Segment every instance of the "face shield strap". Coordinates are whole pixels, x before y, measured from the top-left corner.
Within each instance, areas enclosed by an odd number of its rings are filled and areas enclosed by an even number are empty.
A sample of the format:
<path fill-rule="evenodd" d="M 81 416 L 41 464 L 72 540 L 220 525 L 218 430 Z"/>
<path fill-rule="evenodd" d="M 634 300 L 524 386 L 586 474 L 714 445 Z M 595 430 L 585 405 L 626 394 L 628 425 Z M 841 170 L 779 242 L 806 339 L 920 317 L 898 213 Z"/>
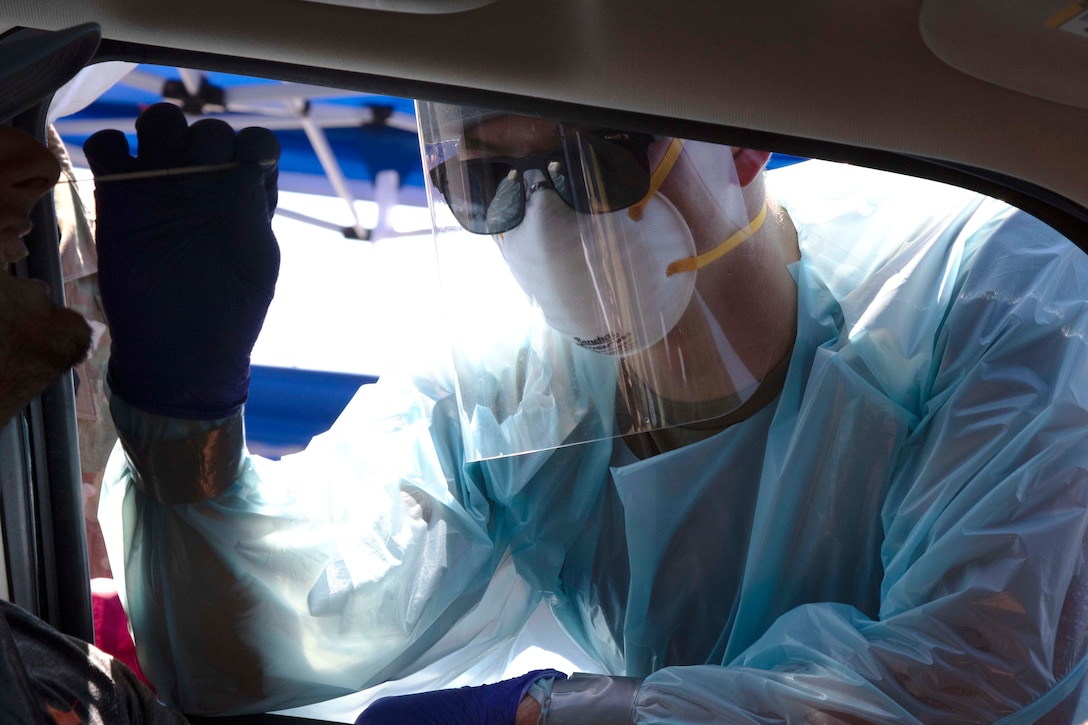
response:
<path fill-rule="evenodd" d="M 666 269 L 666 276 L 671 276 L 678 273 L 695 271 L 715 261 L 736 248 L 760 230 L 767 216 L 767 206 L 765 201 L 759 214 L 745 226 L 730 236 L 718 246 L 700 255 L 683 259 L 670 263 Z"/>

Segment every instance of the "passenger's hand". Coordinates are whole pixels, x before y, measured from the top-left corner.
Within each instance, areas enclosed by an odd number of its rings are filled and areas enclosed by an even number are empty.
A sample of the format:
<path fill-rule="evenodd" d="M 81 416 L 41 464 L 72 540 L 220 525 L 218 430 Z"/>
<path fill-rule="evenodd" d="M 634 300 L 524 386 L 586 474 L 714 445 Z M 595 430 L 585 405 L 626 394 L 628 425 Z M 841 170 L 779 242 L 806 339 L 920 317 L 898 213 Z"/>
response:
<path fill-rule="evenodd" d="M 523 698 L 534 683 L 541 678 L 565 679 L 567 675 L 553 670 L 537 670 L 517 678 L 482 686 L 443 690 L 379 699 L 357 718 L 355 725 L 516 725 L 516 715 Z"/>
<path fill-rule="evenodd" d="M 276 207 L 279 143 L 267 129 L 249 128 L 236 133 L 222 120 L 204 119 L 189 126 L 179 108 L 162 102 L 145 110 L 137 120 L 138 156 L 132 157 L 123 133 L 113 130 L 96 133 L 83 145 L 87 160 L 96 178 L 97 238 L 101 294 L 112 337 L 108 379 L 111 391 L 135 407 L 157 414 L 192 419 L 211 419 L 229 416 L 242 406 L 248 393 L 250 355 L 274 292 L 281 256 L 269 223 Z M 193 166 L 216 168 L 193 173 Z"/>

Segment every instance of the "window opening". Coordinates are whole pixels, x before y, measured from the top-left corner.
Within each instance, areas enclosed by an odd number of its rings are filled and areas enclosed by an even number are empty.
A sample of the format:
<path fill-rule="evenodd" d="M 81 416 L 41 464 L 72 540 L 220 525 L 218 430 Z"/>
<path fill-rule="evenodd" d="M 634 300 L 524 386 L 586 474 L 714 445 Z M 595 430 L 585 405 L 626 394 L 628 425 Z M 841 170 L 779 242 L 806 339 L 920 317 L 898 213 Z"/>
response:
<path fill-rule="evenodd" d="M 1039 222 L 999 202 L 956 187 L 787 155 L 733 154 L 732 178 L 706 159 L 730 156 L 728 147 L 557 126 L 552 144 L 489 147 L 467 133 L 452 145 L 437 125 L 424 133 L 422 165 L 410 101 L 301 87 L 185 70 L 139 67 L 129 73 L 127 117 L 105 100 L 55 123 L 73 161 L 67 211 L 91 235 L 95 217 L 78 146 L 93 129 L 128 127 L 142 106 L 166 96 L 196 117 L 223 114 L 234 125 L 271 127 L 284 146 L 276 230 L 283 260 L 276 297 L 254 349 L 249 417 L 265 397 L 289 424 L 318 409 L 325 419 L 294 437 L 262 439 L 262 421 L 246 420 L 252 466 L 241 475 L 236 500 L 165 513 L 148 503 L 147 516 L 190 516 L 174 532 L 197 567 L 147 559 L 134 563 L 160 590 L 138 580 L 129 605 L 176 617 L 160 628 L 150 616 L 135 625 L 152 677 L 170 688 L 162 695 L 194 713 L 268 711 L 349 722 L 376 696 L 490 681 L 542 666 L 593 673 L 650 673 L 662 666 L 726 662 L 779 631 L 772 619 L 732 633 L 744 594 L 744 562 L 721 551 L 742 551 L 781 568 L 782 597 L 759 609 L 783 618 L 824 606 L 843 630 L 878 620 L 883 542 L 908 506 L 884 508 L 893 497 L 923 494 L 899 480 L 911 472 L 968 466 L 954 438 L 972 392 L 993 390 L 994 462 L 1026 452 L 1001 478 L 1011 487 L 1038 458 L 1014 434 L 1042 412 L 1009 403 L 1004 393 L 1048 361 L 1035 360 L 993 386 L 990 347 L 970 337 L 997 304 L 1001 320 L 1069 316 L 1043 325 L 1053 345 L 1081 346 L 1085 324 L 1074 298 L 1034 308 L 1034 292 L 1071 291 L 1064 273 L 1086 265 L 1082 254 Z M 754 205 L 734 195 L 721 240 L 683 240 L 682 273 L 710 269 L 768 226 L 793 245 L 780 266 L 798 295 L 786 306 L 798 316 L 775 359 L 752 365 L 744 339 L 709 309 L 713 291 L 694 284 L 664 335 L 613 359 L 599 356 L 624 318 L 614 300 L 645 280 L 620 262 L 639 234 L 614 232 L 653 216 L 671 230 L 698 212 L 668 200 L 651 205 L 677 162 L 681 173 L 747 188 L 767 162 L 766 184 L 783 204 Z M 563 274 L 584 260 L 605 320 L 577 318 L 587 305 L 568 304 L 559 320 L 540 301 L 570 303 L 562 273 L 542 280 L 548 257 L 527 255 L 533 213 L 524 197 L 554 192 L 551 211 L 567 214 L 583 245 Z M 667 359 L 676 381 L 638 356 L 667 337 L 691 309 L 707 324 L 688 327 L 720 356 L 722 394 L 689 397 L 687 367 L 710 364 L 696 356 Z M 713 436 L 737 451 L 726 477 L 692 463 L 681 492 L 664 475 L 642 477 L 657 455 L 680 461 Z M 411 381 L 419 389 L 355 397 L 358 387 L 400 373 L 402 360 L 435 362 L 441 353 L 429 342 L 448 323 L 455 353 Z M 744 532 L 774 530 L 756 494 L 777 485 L 793 527 L 772 551 L 751 551 Z M 217 667 L 285 683 L 271 690 L 200 691 Z M 1045 270 L 1011 264 L 1015 239 L 1044 239 Z M 991 475 L 987 463 L 948 496 L 979 496 L 962 516 L 1001 505 L 971 483 Z M 854 646 L 865 637 L 833 642 L 837 629 L 799 626 L 790 637 L 811 637 L 817 646 Z M 791 453 L 781 464 L 783 480 L 768 480 L 755 450 L 780 450 Z M 199 655 L 180 664 L 159 644 L 179 632 Z M 128 522 L 145 551 L 165 544 L 151 525 Z M 795 427 L 816 443 L 804 450 L 771 438 Z M 101 397 L 102 358 L 80 380 Z M 604 331 L 557 342 L 555 333 L 584 324 Z M 560 407 L 551 387 L 583 372 Z M 433 264 L 454 261 L 456 296 Z M 512 344 L 503 368 L 487 368 L 493 350 Z M 936 575 L 958 584 L 969 559 Z M 616 168 L 639 176 L 640 194 L 630 190 Z M 212 601 L 213 621 L 185 612 Z M 804 576 L 838 556 L 828 578 Z M 499 330 L 499 343 L 488 349 L 475 335 Z M 943 528 L 940 543 L 955 554 L 963 550 Z M 577 421 L 547 418 L 552 410 L 576 411 Z M 297 166 L 285 159 L 303 147 L 312 155 Z M 931 448 L 911 442 L 933 425 Z M 515 311 L 530 320 L 507 337 Z M 366 408 L 394 400 L 386 418 Z M 865 687 L 900 681 L 895 670 Z M 101 579 L 117 574 L 91 561 Z"/>

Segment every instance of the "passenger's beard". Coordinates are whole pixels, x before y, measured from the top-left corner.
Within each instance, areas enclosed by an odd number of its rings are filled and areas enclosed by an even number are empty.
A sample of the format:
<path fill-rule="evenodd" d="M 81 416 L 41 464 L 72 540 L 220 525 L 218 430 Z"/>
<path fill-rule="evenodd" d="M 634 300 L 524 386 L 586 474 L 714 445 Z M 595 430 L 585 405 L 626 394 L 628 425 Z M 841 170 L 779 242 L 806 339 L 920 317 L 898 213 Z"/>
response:
<path fill-rule="evenodd" d="M 82 316 L 65 308 L 51 305 L 45 310 L 10 304 L 12 299 L 0 299 L 0 427 L 7 423 L 9 418 L 26 405 L 62 373 L 84 359 L 90 346 L 92 337 L 91 329 Z"/>

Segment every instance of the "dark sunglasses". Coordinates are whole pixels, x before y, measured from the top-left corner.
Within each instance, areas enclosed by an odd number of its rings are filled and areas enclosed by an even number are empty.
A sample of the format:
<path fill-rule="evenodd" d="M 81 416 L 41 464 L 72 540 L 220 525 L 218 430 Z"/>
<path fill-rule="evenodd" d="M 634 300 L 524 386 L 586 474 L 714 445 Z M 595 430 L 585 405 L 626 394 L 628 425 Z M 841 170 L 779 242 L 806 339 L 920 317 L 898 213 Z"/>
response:
<path fill-rule="evenodd" d="M 524 220 L 526 195 L 525 172 L 538 169 L 544 177 L 530 189 L 553 188 L 565 203 L 577 212 L 591 214 L 612 212 L 632 206 L 642 200 L 649 191 L 651 176 L 647 149 L 654 139 L 653 135 L 606 130 L 579 131 L 561 131 L 557 148 L 520 158 L 492 157 L 464 159 L 454 156 L 434 167 L 430 173 L 433 184 L 443 195 L 458 222 L 468 231 L 479 234 L 499 234 L 515 227 Z"/>

